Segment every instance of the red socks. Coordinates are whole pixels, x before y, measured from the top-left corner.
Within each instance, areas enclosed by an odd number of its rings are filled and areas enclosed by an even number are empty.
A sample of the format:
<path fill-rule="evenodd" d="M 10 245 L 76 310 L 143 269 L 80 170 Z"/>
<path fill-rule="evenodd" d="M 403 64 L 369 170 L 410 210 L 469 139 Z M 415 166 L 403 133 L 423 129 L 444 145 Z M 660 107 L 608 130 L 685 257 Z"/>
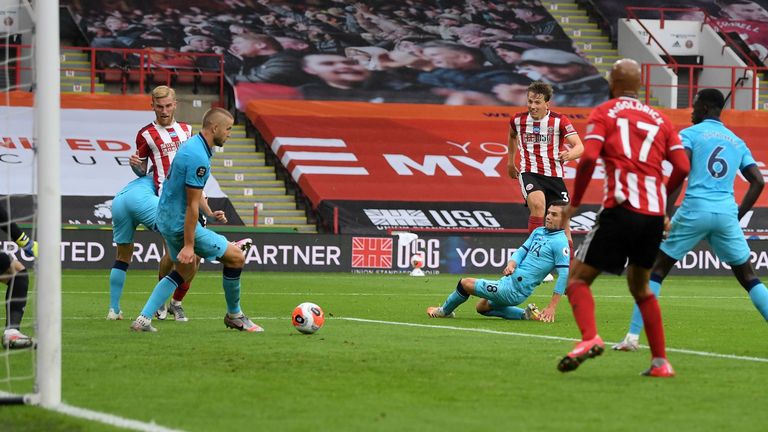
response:
<path fill-rule="evenodd" d="M 643 318 L 644 327 L 653 358 L 666 358 L 665 347 L 665 339 L 661 313 L 658 301 L 655 295 L 651 294 L 650 296 L 636 302 Z"/>
<path fill-rule="evenodd" d="M 181 302 L 187 293 L 190 287 L 190 286 L 189 282 L 183 282 L 185 283 L 179 285 L 174 292 L 173 297 L 174 300 Z"/>
<path fill-rule="evenodd" d="M 539 227 L 543 226 L 544 222 L 544 218 L 542 217 L 529 216 L 528 223 L 528 230 L 529 234 L 534 230 Z"/>
<path fill-rule="evenodd" d="M 566 292 L 567 296 L 572 308 L 574 317 L 582 335 L 582 340 L 586 341 L 595 338 L 597 334 L 595 319 L 595 303 L 590 289 L 588 285 L 582 281 L 571 281 L 568 285 Z"/>

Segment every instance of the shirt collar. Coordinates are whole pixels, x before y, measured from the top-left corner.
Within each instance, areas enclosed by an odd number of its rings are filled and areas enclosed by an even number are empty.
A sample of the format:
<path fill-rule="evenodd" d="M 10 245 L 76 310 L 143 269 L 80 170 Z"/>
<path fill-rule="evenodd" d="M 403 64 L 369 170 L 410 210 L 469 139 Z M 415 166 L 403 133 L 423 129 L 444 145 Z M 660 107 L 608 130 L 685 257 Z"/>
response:
<path fill-rule="evenodd" d="M 198 134 L 198 135 L 200 138 L 205 149 L 206 153 L 210 159 L 212 156 L 212 154 L 211 149 L 207 142 L 205 138 L 202 134 Z"/>

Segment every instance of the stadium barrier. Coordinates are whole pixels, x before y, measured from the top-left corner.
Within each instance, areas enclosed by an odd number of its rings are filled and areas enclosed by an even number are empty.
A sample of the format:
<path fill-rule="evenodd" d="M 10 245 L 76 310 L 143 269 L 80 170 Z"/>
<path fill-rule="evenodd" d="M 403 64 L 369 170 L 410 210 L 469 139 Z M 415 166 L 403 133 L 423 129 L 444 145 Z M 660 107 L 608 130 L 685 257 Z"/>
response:
<path fill-rule="evenodd" d="M 400 240 L 398 235 L 320 235 L 246 234 L 254 239 L 254 245 L 246 255 L 245 271 L 304 272 L 336 272 L 406 274 L 411 271 L 411 258 L 415 253 L 423 254 L 425 261 L 424 271 L 428 274 L 448 273 L 453 274 L 499 274 L 509 255 L 526 240 L 526 234 L 461 234 L 419 233 L 417 239 L 408 242 Z M 111 230 L 62 230 L 61 256 L 63 269 L 86 269 L 101 270 L 108 269 L 114 261 L 114 249 Z M 729 275 L 731 271 L 702 243 L 686 256 L 673 271 L 674 275 Z M 135 237 L 135 250 L 131 269 L 155 270 L 163 253 L 163 246 L 160 234 L 139 230 Z M 752 261 L 758 273 L 768 269 L 768 241 L 752 240 L 749 245 L 752 250 Z M 21 261 L 31 265 L 31 258 L 20 252 L 14 242 L 3 242 L 2 247 L 6 250 L 15 253 Z M 221 232 L 231 240 L 237 240 L 247 235 L 235 232 Z M 210 262 L 203 262 L 201 270 L 216 270 L 221 268 Z M 582 237 L 576 237 L 576 245 L 580 243 Z M 108 280 L 105 272 L 104 284 Z"/>

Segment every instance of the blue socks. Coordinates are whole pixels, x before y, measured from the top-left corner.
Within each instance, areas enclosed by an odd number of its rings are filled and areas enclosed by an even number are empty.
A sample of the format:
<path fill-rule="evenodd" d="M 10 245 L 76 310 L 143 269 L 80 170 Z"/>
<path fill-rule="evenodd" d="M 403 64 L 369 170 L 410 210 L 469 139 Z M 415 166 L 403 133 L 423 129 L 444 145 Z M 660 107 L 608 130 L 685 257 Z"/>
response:
<path fill-rule="evenodd" d="M 141 313 L 141 315 L 149 319 L 152 319 L 153 315 L 172 294 L 175 289 L 184 282 L 184 281 L 180 274 L 174 270 L 158 282 L 150 296 Z"/>
<path fill-rule="evenodd" d="M 643 325 L 644 325 L 641 313 L 636 303 L 633 307 L 633 311 L 630 325 L 629 334 L 640 335 L 643 329 Z M 660 292 L 661 286 L 663 279 L 653 274 L 651 274 L 650 282 L 649 286 L 654 295 L 658 298 Z"/>
<path fill-rule="evenodd" d="M 495 306 L 491 305 L 492 309 L 481 314 L 485 316 L 498 317 L 505 319 L 512 320 L 522 320 L 524 316 L 524 309 L 514 306 Z"/>
<path fill-rule="evenodd" d="M 126 279 L 126 275 L 129 264 L 125 262 L 116 260 L 111 270 L 109 279 L 110 287 L 110 307 L 117 313 L 121 312 L 119 304 L 124 285 Z"/>
<path fill-rule="evenodd" d="M 465 291 L 461 285 L 461 280 L 457 285 L 456 290 L 449 295 L 442 307 L 444 314 L 448 315 L 454 311 L 457 307 L 467 301 L 470 295 Z"/>
<path fill-rule="evenodd" d="M 749 295 L 754 305 L 758 310 L 764 319 L 768 320 L 768 290 L 765 285 L 761 283 L 759 279 L 755 279 L 750 283 L 751 287 L 748 290 Z"/>
<path fill-rule="evenodd" d="M 243 269 L 239 269 L 224 267 L 223 272 L 223 286 L 227 307 L 228 313 L 233 314 L 237 314 L 241 312 L 240 303 L 240 292 L 241 288 L 240 281 L 240 276 Z"/>

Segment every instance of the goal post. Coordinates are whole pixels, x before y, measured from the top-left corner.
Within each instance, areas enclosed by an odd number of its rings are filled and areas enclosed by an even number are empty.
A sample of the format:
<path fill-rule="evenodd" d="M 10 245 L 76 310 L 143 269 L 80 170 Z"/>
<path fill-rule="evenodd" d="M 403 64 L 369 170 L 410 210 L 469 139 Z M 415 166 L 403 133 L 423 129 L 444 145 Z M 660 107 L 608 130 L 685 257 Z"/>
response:
<path fill-rule="evenodd" d="M 38 165 L 38 223 L 39 255 L 36 265 L 36 278 L 37 294 L 36 309 L 38 346 L 36 370 L 36 394 L 42 407 L 53 407 L 61 403 L 61 308 L 61 268 L 60 255 L 61 233 L 60 146 L 60 66 L 59 0 L 37 0 L 35 4 L 34 71 L 36 78 L 34 120 Z"/>

